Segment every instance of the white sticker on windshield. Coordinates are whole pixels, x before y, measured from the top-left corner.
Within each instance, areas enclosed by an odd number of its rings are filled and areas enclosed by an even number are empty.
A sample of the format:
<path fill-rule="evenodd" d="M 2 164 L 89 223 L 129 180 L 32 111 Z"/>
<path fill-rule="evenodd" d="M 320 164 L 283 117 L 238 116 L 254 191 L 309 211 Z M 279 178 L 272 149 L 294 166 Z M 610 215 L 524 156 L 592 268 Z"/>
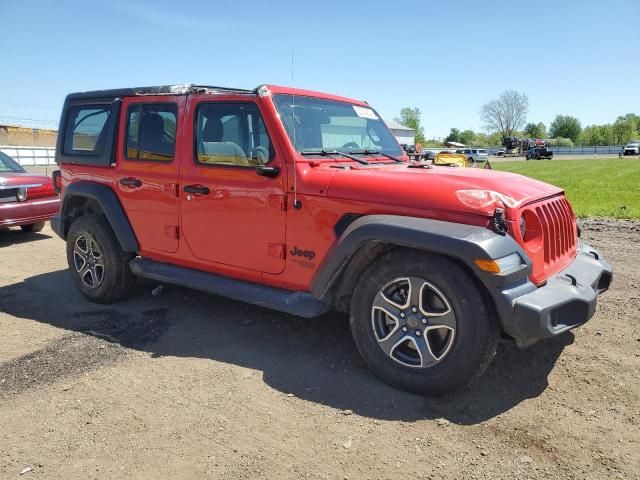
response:
<path fill-rule="evenodd" d="M 378 118 L 374 111 L 371 109 L 355 105 L 353 105 L 353 108 L 355 112 L 359 117 L 364 118 L 376 120 Z"/>

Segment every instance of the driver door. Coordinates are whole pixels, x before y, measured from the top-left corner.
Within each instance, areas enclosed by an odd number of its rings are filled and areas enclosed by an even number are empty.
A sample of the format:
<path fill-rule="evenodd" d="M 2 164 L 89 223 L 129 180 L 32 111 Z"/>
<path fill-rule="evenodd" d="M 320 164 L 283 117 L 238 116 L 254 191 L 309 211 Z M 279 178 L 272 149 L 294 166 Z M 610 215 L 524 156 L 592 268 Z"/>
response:
<path fill-rule="evenodd" d="M 253 102 L 201 101 L 191 108 L 188 124 L 191 129 L 192 151 L 182 158 L 180 199 L 181 229 L 187 244 L 194 256 L 205 261 L 276 274 L 284 270 L 286 203 L 286 178 L 283 158 L 274 148 L 257 104 Z M 260 166 L 275 167 L 265 172 Z"/>

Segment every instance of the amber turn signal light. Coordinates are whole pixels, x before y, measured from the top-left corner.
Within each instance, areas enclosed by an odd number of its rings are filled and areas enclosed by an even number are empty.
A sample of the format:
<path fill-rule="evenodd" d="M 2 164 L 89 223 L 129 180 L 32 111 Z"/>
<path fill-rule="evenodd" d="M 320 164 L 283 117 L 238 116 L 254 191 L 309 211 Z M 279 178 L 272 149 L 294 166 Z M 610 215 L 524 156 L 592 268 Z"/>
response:
<path fill-rule="evenodd" d="M 500 273 L 500 268 L 498 264 L 494 260 L 476 259 L 474 262 L 478 268 L 484 271 L 492 273 Z"/>

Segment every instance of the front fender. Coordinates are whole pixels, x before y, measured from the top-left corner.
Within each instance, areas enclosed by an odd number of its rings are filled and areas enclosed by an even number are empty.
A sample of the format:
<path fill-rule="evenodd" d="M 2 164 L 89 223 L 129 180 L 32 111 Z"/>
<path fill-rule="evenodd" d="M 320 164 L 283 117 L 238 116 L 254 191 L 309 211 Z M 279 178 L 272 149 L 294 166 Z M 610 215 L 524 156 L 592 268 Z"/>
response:
<path fill-rule="evenodd" d="M 336 241 L 319 267 L 312 281 L 311 290 L 314 296 L 333 302 L 334 289 L 339 286 L 343 274 L 350 267 L 350 262 L 362 248 L 372 243 L 411 248 L 450 257 L 462 262 L 484 286 L 491 297 L 504 327 L 508 330 L 513 318 L 512 299 L 536 288 L 528 279 L 532 265 L 530 260 L 521 247 L 510 235 L 500 235 L 487 228 L 436 220 L 390 215 L 371 215 L 358 218 L 350 223 Z M 496 259 L 515 253 L 519 253 L 524 262 L 522 266 L 503 274 L 493 274 L 479 269 L 473 261 L 477 259 Z M 460 290 L 463 294 L 467 285 L 460 285 Z"/>

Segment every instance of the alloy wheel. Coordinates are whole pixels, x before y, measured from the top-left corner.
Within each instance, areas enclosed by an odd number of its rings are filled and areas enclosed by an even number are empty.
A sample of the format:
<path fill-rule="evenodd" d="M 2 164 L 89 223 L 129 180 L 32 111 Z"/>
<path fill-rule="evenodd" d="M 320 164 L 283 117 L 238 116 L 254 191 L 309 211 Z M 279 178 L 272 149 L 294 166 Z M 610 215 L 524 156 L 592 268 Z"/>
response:
<path fill-rule="evenodd" d="M 104 257 L 100 247 L 92 236 L 86 233 L 79 236 L 74 243 L 73 254 L 74 266 L 77 273 L 85 286 L 94 289 L 98 288 L 102 284 L 104 277 Z"/>
<path fill-rule="evenodd" d="M 374 298 L 371 310 L 372 327 L 379 346 L 393 361 L 412 368 L 428 368 L 442 361 L 450 351 L 455 337 L 456 329 L 456 317 L 450 303 L 442 291 L 432 284 L 419 277 L 402 277 L 393 280 L 382 287 Z"/>

